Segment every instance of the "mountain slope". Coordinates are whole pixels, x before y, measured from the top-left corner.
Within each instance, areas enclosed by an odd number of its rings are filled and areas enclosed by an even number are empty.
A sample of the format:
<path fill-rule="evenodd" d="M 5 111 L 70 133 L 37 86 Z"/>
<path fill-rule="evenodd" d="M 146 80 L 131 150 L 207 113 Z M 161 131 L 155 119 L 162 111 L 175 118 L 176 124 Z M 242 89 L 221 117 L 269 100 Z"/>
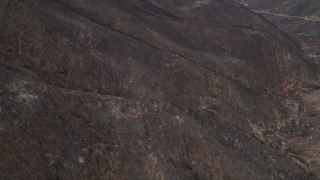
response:
<path fill-rule="evenodd" d="M 289 99 L 301 86 L 313 87 L 310 78 L 314 73 L 300 58 L 300 49 L 286 35 L 264 19 L 232 1 L 157 1 L 153 0 L 135 1 L 91 1 L 37 0 L 33 1 L 17 0 L 0 1 L 1 76 L 0 82 L 1 150 L 0 177 L 7 179 L 130 179 L 281 179 L 304 179 L 313 177 L 291 155 L 290 148 L 283 148 L 287 132 L 298 129 L 308 132 L 308 127 L 301 124 L 294 126 L 282 100 Z"/>
<path fill-rule="evenodd" d="M 305 55 L 305 59 L 309 62 L 310 66 L 311 66 L 319 71 L 320 67 L 320 63 L 319 59 L 320 55 L 320 51 L 319 47 L 320 43 L 320 30 L 320 1 L 304 0 L 287 0 L 275 1 L 253 0 L 236 0 L 240 3 L 260 14 L 275 24 L 294 39 L 297 39 Z"/>
<path fill-rule="evenodd" d="M 246 6 L 248 6 L 252 8 L 261 10 L 265 10 L 269 12 L 278 13 L 294 16 L 300 16 L 309 17 L 313 18 L 318 19 L 320 18 L 320 3 L 319 1 L 309 0 L 273 0 L 269 1 L 259 0 L 236 0 Z"/>

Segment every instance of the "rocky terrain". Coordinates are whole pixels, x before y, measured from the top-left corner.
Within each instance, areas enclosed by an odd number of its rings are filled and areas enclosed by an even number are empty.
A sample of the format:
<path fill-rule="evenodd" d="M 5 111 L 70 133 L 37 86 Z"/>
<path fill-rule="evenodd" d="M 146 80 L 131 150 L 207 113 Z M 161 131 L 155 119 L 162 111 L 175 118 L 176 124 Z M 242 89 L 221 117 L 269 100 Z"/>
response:
<path fill-rule="evenodd" d="M 257 10 L 263 10 L 274 13 L 293 16 L 300 16 L 312 18 L 317 19 L 320 17 L 320 1 L 314 0 L 237 0 L 237 2 L 254 9 Z"/>
<path fill-rule="evenodd" d="M 318 179 L 320 171 L 319 127 L 320 93 L 319 74 L 310 61 L 305 59 L 300 44 L 261 16 L 231 0 L 179 0 L 175 1 L 137 0 L 118 1 L 106 0 L 1 0 L 0 8 L 0 179 Z"/>
<path fill-rule="evenodd" d="M 259 0 L 244 0 L 238 2 L 247 7 L 260 14 L 275 24 L 289 35 L 301 48 L 303 52 L 303 58 L 308 65 L 319 72 L 320 68 L 320 14 L 320 1 L 302 0 L 298 1 L 294 0 L 269 1 Z M 319 156 L 319 140 L 317 139 L 308 143 L 304 143 L 294 148 L 299 150 L 302 158 L 309 165 L 305 168 L 309 169 L 319 176 L 319 163 L 320 165 Z M 305 103 L 305 107 L 310 109 L 306 112 L 311 116 L 316 115 L 319 107 L 319 91 L 314 92 L 307 93 L 301 97 L 303 98 Z M 310 125 L 314 132 L 309 138 L 316 136 L 317 126 L 315 122 L 310 124 Z M 301 116 L 301 119 L 309 119 L 309 117 Z M 319 119 L 317 116 L 313 119 L 315 120 Z"/>
<path fill-rule="evenodd" d="M 311 65 L 319 71 L 320 69 L 320 5 L 320 1 L 308 0 L 274 0 L 270 1 L 262 0 L 238 0 L 236 1 L 262 15 L 269 20 L 275 24 L 293 38 L 297 40 L 304 52 L 305 56 L 304 58 L 308 60 Z"/>

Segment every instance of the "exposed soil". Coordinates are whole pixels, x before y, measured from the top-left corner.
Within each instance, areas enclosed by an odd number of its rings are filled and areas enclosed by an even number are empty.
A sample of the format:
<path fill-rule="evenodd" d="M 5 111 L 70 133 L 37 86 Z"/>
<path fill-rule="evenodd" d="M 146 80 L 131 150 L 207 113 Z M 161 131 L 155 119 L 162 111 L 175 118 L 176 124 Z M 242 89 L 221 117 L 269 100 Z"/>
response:
<path fill-rule="evenodd" d="M 232 1 L 226 0 L 180 0 L 174 1 L 139 0 L 116 1 L 108 0 L 1 0 L 0 8 L 0 179 L 288 179 L 316 179 L 319 171 L 317 162 L 313 162 L 317 132 L 316 120 L 319 115 L 319 95 L 317 90 L 320 86 L 318 71 L 305 59 L 299 43 L 259 15 Z"/>

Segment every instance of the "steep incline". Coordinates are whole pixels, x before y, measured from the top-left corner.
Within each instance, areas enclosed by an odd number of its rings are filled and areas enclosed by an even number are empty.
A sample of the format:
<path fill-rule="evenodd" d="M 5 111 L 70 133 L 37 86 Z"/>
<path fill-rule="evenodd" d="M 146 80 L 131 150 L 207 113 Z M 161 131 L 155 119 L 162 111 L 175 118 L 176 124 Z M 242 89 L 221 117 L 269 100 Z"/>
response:
<path fill-rule="evenodd" d="M 137 0 L 120 1 L 84 0 L 5 0 L 0 2 L 0 142 L 0 177 L 7 179 L 211 179 L 302 179 L 314 177 L 304 169 L 301 162 L 289 155 L 293 152 L 284 145 L 288 132 L 298 129 L 303 133 L 293 135 L 301 136 L 310 130 L 304 124 L 295 124 L 283 103 L 301 87 L 315 87 L 318 83 L 310 78 L 314 73 L 300 58 L 300 50 L 286 35 L 264 19 L 232 1 L 220 0 L 179 0 L 175 1 Z"/>
<path fill-rule="evenodd" d="M 236 0 L 244 5 L 255 9 L 264 10 L 275 13 L 279 13 L 292 16 L 301 16 L 313 18 L 318 19 L 320 18 L 320 2 L 315 0 Z"/>
<path fill-rule="evenodd" d="M 320 70 L 320 5 L 320 1 L 308 0 L 278 0 L 274 1 L 258 0 L 235 0 L 238 2 L 246 6 L 256 12 L 262 15 L 269 20 L 275 24 L 285 32 L 298 41 L 305 55 L 305 59 L 307 59 L 309 64 L 315 69 Z"/>

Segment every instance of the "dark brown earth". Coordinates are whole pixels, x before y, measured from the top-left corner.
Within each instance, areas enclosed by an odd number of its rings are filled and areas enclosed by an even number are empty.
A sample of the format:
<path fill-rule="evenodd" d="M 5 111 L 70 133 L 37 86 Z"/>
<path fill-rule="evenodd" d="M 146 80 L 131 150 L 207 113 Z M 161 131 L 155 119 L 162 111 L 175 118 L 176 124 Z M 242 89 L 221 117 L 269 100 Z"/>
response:
<path fill-rule="evenodd" d="M 289 15 L 294 16 L 301 16 L 313 18 L 319 18 L 320 16 L 320 1 L 314 0 L 235 0 L 238 2 L 242 4 L 251 8 L 253 8 L 256 10 L 267 10 L 265 11 L 276 13 Z"/>
<path fill-rule="evenodd" d="M 239 2 L 262 15 L 266 18 L 274 23 L 298 43 L 302 50 L 303 54 L 303 59 L 314 69 L 319 72 L 320 70 L 320 1 L 304 0 L 282 0 L 276 1 L 254 0 L 244 0 Z M 320 177 L 320 142 L 318 137 L 319 132 L 318 122 L 319 118 L 318 114 L 320 109 L 319 98 L 320 94 L 319 91 L 307 91 L 301 95 L 306 109 L 301 117 L 301 120 L 310 122 L 309 125 L 312 130 L 308 136 L 309 140 L 303 138 L 292 148 L 296 149 L 298 157 L 302 159 L 306 163 L 305 168 L 311 171 L 319 177 Z M 262 12 L 270 12 L 275 14 L 265 13 Z"/>
<path fill-rule="evenodd" d="M 261 14 L 270 21 L 275 24 L 299 43 L 304 53 L 304 57 L 312 67 L 318 70 L 316 71 L 320 71 L 320 5 L 320 1 L 308 0 L 236 0 L 236 1 Z M 270 12 L 275 14 L 264 13 L 262 12 Z"/>
<path fill-rule="evenodd" d="M 320 95 L 317 90 L 320 86 L 319 75 L 313 67 L 306 63 L 299 45 L 287 35 L 265 19 L 231 0 L 180 0 L 176 1 L 136 0 L 119 1 L 85 0 L 1 0 L 0 5 L 0 112 L 0 179 L 316 179 L 319 171 L 307 161 L 310 151 L 296 147 L 306 147 L 320 137 L 315 131 L 318 126 Z"/>

